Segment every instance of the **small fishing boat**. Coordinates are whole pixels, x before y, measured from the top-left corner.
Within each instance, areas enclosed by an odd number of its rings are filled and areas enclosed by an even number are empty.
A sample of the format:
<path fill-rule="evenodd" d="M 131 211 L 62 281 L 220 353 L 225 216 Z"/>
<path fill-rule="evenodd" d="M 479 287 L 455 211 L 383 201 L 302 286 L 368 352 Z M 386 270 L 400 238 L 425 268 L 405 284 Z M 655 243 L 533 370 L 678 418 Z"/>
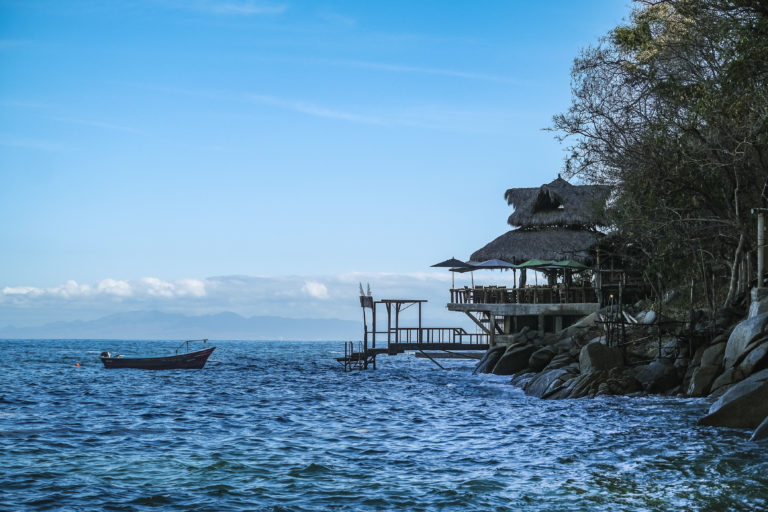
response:
<path fill-rule="evenodd" d="M 113 357 L 109 352 L 102 352 L 100 357 L 105 368 L 126 368 L 156 370 L 183 369 L 202 369 L 206 363 L 208 358 L 216 347 L 205 348 L 202 350 L 190 352 L 189 347 L 190 342 L 203 342 L 204 347 L 208 339 L 202 339 L 200 340 L 187 340 L 178 347 L 175 354 L 170 356 L 136 358 L 119 355 Z M 186 345 L 186 351 L 180 354 L 179 350 Z"/>

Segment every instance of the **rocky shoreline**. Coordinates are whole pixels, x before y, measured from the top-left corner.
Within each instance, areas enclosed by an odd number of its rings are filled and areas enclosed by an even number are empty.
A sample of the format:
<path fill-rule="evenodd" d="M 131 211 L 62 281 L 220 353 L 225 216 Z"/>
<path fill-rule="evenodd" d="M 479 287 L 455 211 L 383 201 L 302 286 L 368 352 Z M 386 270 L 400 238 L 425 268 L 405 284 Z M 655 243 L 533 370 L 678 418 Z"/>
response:
<path fill-rule="evenodd" d="M 526 394 L 544 399 L 569 399 L 607 395 L 639 396 L 649 394 L 688 397 L 708 397 L 714 401 L 707 415 L 699 420 L 701 425 L 747 429 L 753 430 L 752 441 L 768 437 L 768 297 L 760 299 L 754 296 L 747 316 L 737 310 L 719 310 L 712 319 L 702 312 L 697 312 L 695 326 L 683 333 L 679 332 L 679 324 L 637 304 L 625 310 L 633 322 L 626 324 L 622 342 L 612 341 L 609 345 L 604 319 L 617 313 L 615 306 L 606 308 L 557 333 L 542 333 L 525 328 L 487 351 L 475 368 L 475 373 L 489 373 L 512 376 L 511 383 L 523 389 Z"/>

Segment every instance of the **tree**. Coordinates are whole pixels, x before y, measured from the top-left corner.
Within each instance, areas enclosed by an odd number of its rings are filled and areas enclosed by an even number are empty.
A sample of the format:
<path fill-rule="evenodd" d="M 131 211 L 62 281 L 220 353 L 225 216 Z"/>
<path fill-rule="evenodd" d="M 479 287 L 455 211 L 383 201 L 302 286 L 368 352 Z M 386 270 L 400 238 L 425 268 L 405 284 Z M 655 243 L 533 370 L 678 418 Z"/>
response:
<path fill-rule="evenodd" d="M 554 117 L 554 127 L 570 145 L 565 171 L 591 182 L 613 185 L 615 192 L 608 214 L 628 245 L 641 248 L 642 260 L 638 262 L 652 281 L 666 282 L 713 275 L 728 286 L 724 304 L 732 303 L 751 253 L 754 227 L 749 210 L 764 203 L 768 172 L 768 7 L 755 0 L 637 0 L 629 24 L 615 28 L 598 46 L 582 51 L 572 67 L 572 104 L 567 112 Z"/>

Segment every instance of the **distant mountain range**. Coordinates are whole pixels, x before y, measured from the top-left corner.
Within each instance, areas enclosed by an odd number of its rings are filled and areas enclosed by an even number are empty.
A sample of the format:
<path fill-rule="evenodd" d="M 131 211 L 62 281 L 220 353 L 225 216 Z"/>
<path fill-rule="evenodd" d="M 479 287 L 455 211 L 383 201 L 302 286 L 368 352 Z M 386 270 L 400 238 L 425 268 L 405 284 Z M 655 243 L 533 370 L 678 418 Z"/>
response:
<path fill-rule="evenodd" d="M 14 339 L 187 339 L 199 338 L 220 339 L 276 340 L 356 340 L 361 338 L 362 326 L 359 322 L 334 319 L 300 319 L 269 316 L 256 316 L 248 318 L 229 312 L 209 315 L 191 316 L 153 311 L 136 311 L 109 315 L 92 321 L 77 321 L 55 322 L 36 327 L 0 327 L 0 337 Z"/>

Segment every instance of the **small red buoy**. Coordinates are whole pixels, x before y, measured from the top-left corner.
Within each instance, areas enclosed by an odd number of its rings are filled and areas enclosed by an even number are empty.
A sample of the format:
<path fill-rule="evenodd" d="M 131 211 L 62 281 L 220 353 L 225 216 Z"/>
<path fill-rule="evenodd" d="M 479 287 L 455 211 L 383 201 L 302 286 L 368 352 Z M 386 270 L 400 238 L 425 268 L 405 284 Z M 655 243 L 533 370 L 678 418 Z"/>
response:
<path fill-rule="evenodd" d="M 77 367 L 79 367 L 80 366 L 79 362 L 76 362 L 75 365 Z"/>

